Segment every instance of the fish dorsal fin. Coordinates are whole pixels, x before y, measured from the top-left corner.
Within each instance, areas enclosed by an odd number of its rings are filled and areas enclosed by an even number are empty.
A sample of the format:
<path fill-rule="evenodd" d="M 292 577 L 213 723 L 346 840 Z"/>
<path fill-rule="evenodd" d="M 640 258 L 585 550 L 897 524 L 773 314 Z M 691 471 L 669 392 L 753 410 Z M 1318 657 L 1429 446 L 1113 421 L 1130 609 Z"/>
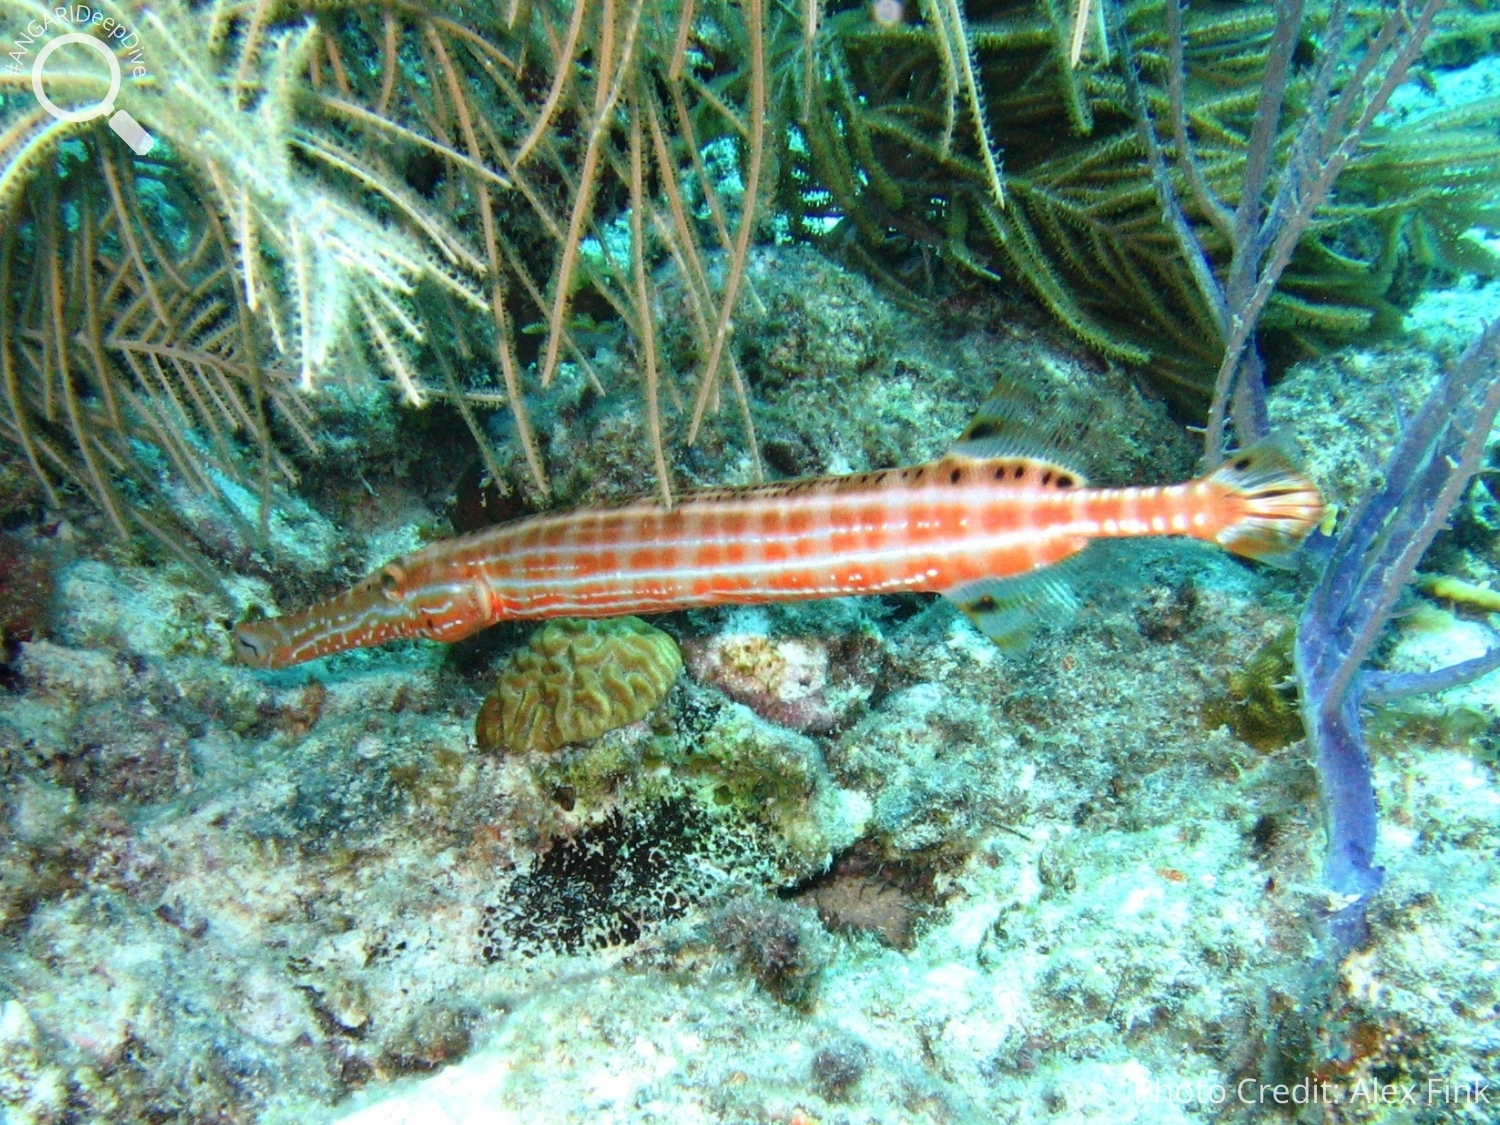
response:
<path fill-rule="evenodd" d="M 1069 578 L 1077 572 L 1079 555 L 1058 564 L 1009 578 L 985 578 L 943 590 L 943 596 L 958 607 L 975 626 L 1005 652 L 1013 653 L 1025 648 L 1039 628 L 1066 623 L 1078 609 L 1078 601 Z"/>
<path fill-rule="evenodd" d="M 1007 374 L 1001 374 L 966 429 L 949 451 L 948 455 L 973 460 L 1008 458 L 1026 458 L 1056 472 L 1068 474 L 1080 485 L 1088 484 L 1081 470 L 1086 468 L 1069 434 L 1070 422 L 1055 403 L 1050 403 L 1034 388 Z"/>

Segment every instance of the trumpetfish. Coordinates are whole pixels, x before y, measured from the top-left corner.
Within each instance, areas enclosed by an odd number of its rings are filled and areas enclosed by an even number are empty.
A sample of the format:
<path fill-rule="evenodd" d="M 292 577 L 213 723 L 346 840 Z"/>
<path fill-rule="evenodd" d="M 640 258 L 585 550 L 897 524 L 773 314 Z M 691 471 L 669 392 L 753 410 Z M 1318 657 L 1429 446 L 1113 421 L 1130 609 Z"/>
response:
<path fill-rule="evenodd" d="M 408 637 L 454 642 L 504 620 L 662 613 L 697 607 L 907 592 L 940 592 L 1004 649 L 1022 645 L 1039 622 L 1067 612 L 1075 603 L 1061 567 L 1096 539 L 1176 535 L 1210 542 L 1246 558 L 1275 562 L 1290 554 L 1323 517 L 1323 498 L 1274 437 L 1245 448 L 1200 478 L 1166 486 L 1095 488 L 1060 458 L 1026 413 L 1025 394 L 1003 377 L 957 443 L 942 457 L 915 466 L 701 491 L 682 496 L 669 508 L 657 498 L 525 517 L 431 545 L 392 561 L 348 590 L 300 612 L 238 624 L 233 648 L 243 664 L 276 668 Z"/>

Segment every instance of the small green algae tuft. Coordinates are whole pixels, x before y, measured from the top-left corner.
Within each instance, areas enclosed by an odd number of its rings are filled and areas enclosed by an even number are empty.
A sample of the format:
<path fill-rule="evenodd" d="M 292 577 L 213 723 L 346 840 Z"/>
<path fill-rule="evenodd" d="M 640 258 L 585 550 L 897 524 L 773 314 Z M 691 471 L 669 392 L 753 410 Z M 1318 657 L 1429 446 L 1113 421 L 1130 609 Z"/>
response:
<path fill-rule="evenodd" d="M 1243 742 L 1265 753 L 1279 749 L 1303 737 L 1303 727 L 1299 711 L 1292 656 L 1293 628 L 1289 626 L 1280 631 L 1260 648 L 1242 670 L 1230 673 L 1225 679 L 1226 693 L 1206 700 L 1202 709 L 1203 724 L 1211 730 L 1226 726 Z"/>

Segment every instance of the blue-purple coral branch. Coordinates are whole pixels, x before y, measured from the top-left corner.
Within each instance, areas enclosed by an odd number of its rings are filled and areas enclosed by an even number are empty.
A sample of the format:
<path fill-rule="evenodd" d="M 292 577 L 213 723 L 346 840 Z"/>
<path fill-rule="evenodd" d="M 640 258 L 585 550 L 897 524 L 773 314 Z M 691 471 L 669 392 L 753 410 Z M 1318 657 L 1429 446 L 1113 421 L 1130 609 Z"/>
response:
<path fill-rule="evenodd" d="M 1299 624 L 1295 653 L 1304 720 L 1320 774 L 1328 846 L 1325 878 L 1337 900 L 1330 924 L 1334 941 L 1344 949 L 1358 942 L 1366 931 L 1365 906 L 1382 881 L 1383 869 L 1375 864 L 1378 829 L 1373 779 L 1358 713 L 1367 689 L 1388 699 L 1392 689 L 1416 685 L 1360 672 L 1380 636 L 1401 593 L 1478 468 L 1500 404 L 1500 324 L 1491 324 L 1439 381 L 1419 413 L 1407 424 L 1383 471 L 1384 482 L 1369 495 L 1343 527 Z M 1430 684 L 1448 686 L 1494 668 L 1495 652 L 1453 668 L 1425 674 Z"/>
<path fill-rule="evenodd" d="M 1467 683 L 1500 668 L 1500 643 L 1490 645 L 1482 655 L 1432 671 L 1403 673 L 1364 671 L 1358 678 L 1356 690 L 1362 702 L 1368 705 L 1380 704 L 1413 695 L 1442 691 Z"/>

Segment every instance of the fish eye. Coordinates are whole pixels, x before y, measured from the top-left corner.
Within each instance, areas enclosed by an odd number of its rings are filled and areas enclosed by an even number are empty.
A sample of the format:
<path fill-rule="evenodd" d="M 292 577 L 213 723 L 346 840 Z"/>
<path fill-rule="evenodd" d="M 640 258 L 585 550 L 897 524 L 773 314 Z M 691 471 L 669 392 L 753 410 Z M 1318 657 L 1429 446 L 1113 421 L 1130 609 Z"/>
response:
<path fill-rule="evenodd" d="M 404 576 L 401 570 L 393 565 L 389 565 L 381 573 L 379 581 L 382 592 L 391 601 L 399 600 L 401 595 Z"/>

